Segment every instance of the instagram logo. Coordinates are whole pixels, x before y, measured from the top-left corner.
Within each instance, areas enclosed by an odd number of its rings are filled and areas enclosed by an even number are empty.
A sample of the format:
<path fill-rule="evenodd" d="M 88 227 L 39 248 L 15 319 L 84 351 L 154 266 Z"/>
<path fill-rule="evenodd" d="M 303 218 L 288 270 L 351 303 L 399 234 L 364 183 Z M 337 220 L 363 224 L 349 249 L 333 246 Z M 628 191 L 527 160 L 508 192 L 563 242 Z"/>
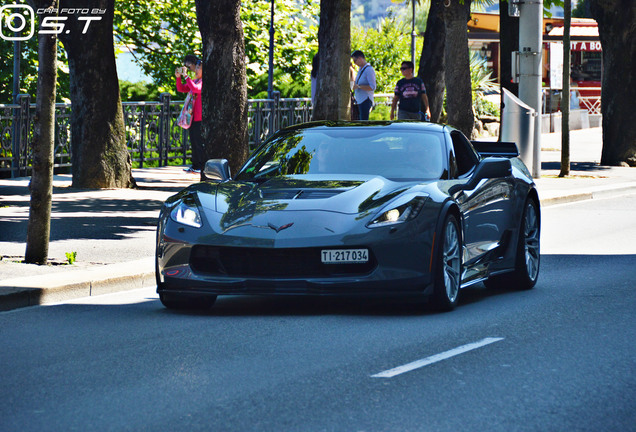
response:
<path fill-rule="evenodd" d="M 5 40 L 10 41 L 24 41 L 29 39 L 33 36 L 35 28 L 34 10 L 29 5 L 15 4 L 11 4 L 0 7 L 0 37 Z M 21 36 L 14 34 L 23 32 Z"/>

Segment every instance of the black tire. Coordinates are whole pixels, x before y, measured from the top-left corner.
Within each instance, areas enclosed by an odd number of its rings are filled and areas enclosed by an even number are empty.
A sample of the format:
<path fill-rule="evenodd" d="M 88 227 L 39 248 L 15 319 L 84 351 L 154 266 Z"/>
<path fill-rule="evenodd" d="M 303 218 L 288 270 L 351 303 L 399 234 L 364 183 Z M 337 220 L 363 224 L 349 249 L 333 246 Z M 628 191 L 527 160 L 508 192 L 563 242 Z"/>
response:
<path fill-rule="evenodd" d="M 213 306 L 218 296 L 179 296 L 167 293 L 159 293 L 161 303 L 167 308 L 173 310 L 208 310 Z"/>
<path fill-rule="evenodd" d="M 539 208 L 537 202 L 533 199 L 529 198 L 525 203 L 519 231 L 518 241 L 516 247 L 515 267 L 513 271 L 505 274 L 490 277 L 485 283 L 488 288 L 522 290 L 527 290 L 532 289 L 535 285 L 539 276 L 540 256 L 540 223 Z"/>
<path fill-rule="evenodd" d="M 461 286 L 462 262 L 462 244 L 461 233 L 457 219 L 453 214 L 448 214 L 445 218 L 440 235 L 435 257 L 435 270 L 433 294 L 432 293 L 431 304 L 436 311 L 452 311 L 456 306 L 459 298 L 459 294 Z"/>

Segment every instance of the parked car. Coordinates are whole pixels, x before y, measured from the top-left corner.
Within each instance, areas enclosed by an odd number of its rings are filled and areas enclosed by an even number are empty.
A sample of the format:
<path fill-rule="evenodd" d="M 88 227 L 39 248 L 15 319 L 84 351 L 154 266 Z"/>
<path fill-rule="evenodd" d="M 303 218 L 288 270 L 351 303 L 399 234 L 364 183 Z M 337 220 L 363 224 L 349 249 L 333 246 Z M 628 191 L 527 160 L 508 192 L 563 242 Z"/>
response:
<path fill-rule="evenodd" d="M 208 180 L 189 186 L 166 201 L 159 216 L 156 251 L 157 292 L 167 308 L 209 308 L 219 295 L 260 294 L 354 295 L 367 296 L 396 294 L 427 296 L 438 310 L 452 310 L 457 304 L 461 288 L 480 282 L 517 289 L 532 289 L 539 275 L 540 251 L 540 205 L 534 182 L 514 143 L 471 142 L 459 131 L 443 124 L 403 122 L 319 122 L 297 125 L 279 131 L 254 152 L 233 179 L 226 160 L 208 160 L 204 173 Z"/>

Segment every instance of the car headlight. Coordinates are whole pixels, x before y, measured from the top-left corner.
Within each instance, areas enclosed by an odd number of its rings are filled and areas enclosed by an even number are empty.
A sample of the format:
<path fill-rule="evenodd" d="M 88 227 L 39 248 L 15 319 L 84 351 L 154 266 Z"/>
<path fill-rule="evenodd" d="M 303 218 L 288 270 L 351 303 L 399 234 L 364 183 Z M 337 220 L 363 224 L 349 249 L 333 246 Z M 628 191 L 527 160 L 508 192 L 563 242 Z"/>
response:
<path fill-rule="evenodd" d="M 194 202 L 190 202 L 182 201 L 171 211 L 170 215 L 171 219 L 176 222 L 197 228 L 201 228 L 202 224 L 201 218 L 199 210 Z"/>
<path fill-rule="evenodd" d="M 417 196 L 403 204 L 396 203 L 387 209 L 380 212 L 378 216 L 371 221 L 367 226 L 371 228 L 406 222 L 415 218 L 419 213 L 423 207 L 428 197 L 422 196 Z"/>

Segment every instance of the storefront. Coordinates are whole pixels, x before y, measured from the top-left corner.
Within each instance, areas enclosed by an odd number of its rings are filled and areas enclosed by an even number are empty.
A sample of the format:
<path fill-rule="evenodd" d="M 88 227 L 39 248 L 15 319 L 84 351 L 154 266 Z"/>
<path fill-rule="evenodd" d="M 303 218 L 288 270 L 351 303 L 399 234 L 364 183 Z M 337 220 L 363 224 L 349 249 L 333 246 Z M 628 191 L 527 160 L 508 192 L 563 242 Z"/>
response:
<path fill-rule="evenodd" d="M 598 28 L 595 20 L 572 18 L 571 25 L 571 68 L 572 86 L 577 88 L 580 96 L 580 108 L 587 109 L 590 114 L 600 114 L 600 94 L 602 67 L 602 50 L 598 35 Z M 560 110 L 560 91 L 562 84 L 563 50 L 562 46 L 563 32 L 563 18 L 544 18 L 543 26 L 544 30 L 543 39 L 544 43 L 543 62 L 543 84 L 546 103 L 543 108 L 546 113 Z M 472 51 L 476 52 L 481 56 L 492 71 L 492 77 L 499 83 L 499 15 L 488 13 L 472 13 L 468 24 L 469 32 L 469 46 Z"/>

